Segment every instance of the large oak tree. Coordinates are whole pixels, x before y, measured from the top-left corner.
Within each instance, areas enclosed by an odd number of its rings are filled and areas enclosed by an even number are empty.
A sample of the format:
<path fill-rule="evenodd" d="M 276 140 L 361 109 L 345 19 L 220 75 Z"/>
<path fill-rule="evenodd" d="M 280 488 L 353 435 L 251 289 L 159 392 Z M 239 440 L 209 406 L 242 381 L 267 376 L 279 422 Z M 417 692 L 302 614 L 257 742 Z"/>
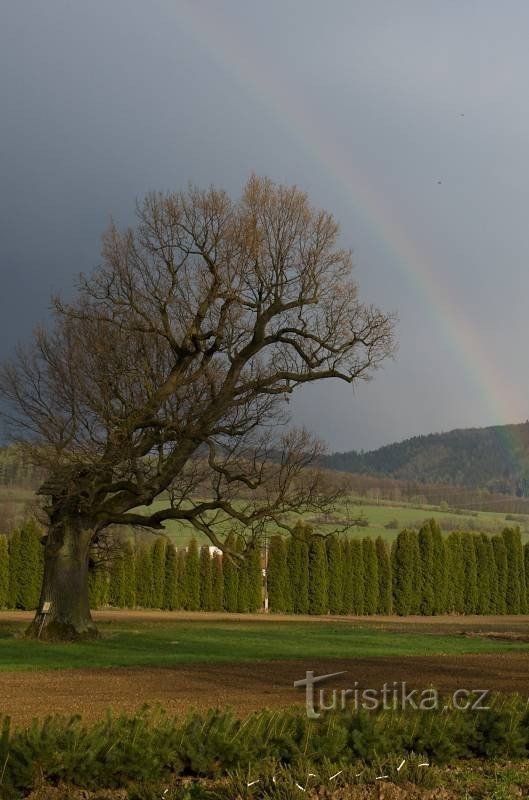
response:
<path fill-rule="evenodd" d="M 238 201 L 215 189 L 149 195 L 138 207 L 136 228 L 120 231 L 112 224 L 103 236 L 102 263 L 90 276 L 80 276 L 76 298 L 69 304 L 54 298 L 53 326 L 37 329 L 30 347 L 20 347 L 15 357 L 3 367 L 0 383 L 6 417 L 27 459 L 43 469 L 47 477 L 39 492 L 46 497 L 45 569 L 40 604 L 52 604 L 44 635 L 68 639 L 97 633 L 90 615 L 87 587 L 89 553 L 111 525 L 141 525 L 158 531 L 167 520 L 185 520 L 222 548 L 224 530 L 238 525 L 249 538 L 259 536 L 268 521 L 287 527 L 288 512 L 322 507 L 330 500 L 314 462 L 320 447 L 305 431 L 289 430 L 286 399 L 301 385 L 323 379 L 338 379 L 352 384 L 369 376 L 393 350 L 394 317 L 360 301 L 351 272 L 351 252 L 338 246 L 338 225 L 330 214 L 313 208 L 303 192 L 252 176 Z"/>

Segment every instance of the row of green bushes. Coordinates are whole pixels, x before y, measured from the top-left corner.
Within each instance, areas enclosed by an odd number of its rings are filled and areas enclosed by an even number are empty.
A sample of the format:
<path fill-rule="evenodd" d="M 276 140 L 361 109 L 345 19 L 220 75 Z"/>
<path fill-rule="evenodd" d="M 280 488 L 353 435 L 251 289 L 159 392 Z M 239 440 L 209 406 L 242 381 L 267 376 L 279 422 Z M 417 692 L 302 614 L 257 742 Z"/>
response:
<path fill-rule="evenodd" d="M 108 567 L 104 565 L 90 572 L 89 583 L 91 608 L 98 608 L 108 605 L 126 608 L 142 607 L 149 608 L 242 612 L 255 612 L 261 609 L 263 602 L 261 556 L 259 548 L 250 548 L 242 562 L 238 564 L 216 552 L 211 556 L 209 546 L 198 547 L 195 539 L 190 540 L 187 548 L 176 548 L 164 538 L 158 536 L 151 545 L 143 544 L 135 549 L 127 541 Z M 243 541 L 233 538 L 229 543 L 230 548 L 243 551 Z"/>
<path fill-rule="evenodd" d="M 318 614 L 410 614 L 431 615 L 447 613 L 472 614 L 523 614 L 529 609 L 529 542 L 523 547 L 519 530 L 507 528 L 501 535 L 490 537 L 484 534 L 452 532 L 444 537 L 437 523 L 432 519 L 417 532 L 413 530 L 403 530 L 390 547 L 382 538 L 345 539 L 310 536 L 285 539 L 275 536 L 270 543 L 268 579 L 271 611 Z"/>
<path fill-rule="evenodd" d="M 242 771 L 246 784 L 254 778 L 269 779 L 285 766 L 305 783 L 309 772 L 330 775 L 344 769 L 351 776 L 350 767 L 361 759 L 365 768 L 396 765 L 404 759 L 410 760 L 406 771 L 416 763 L 412 754 L 420 754 L 439 765 L 460 758 L 526 758 L 529 754 L 529 713 L 521 699 L 495 701 L 487 711 L 464 711 L 442 708 L 426 712 L 412 710 L 365 712 L 332 712 L 310 720 L 302 711 L 262 712 L 241 720 L 226 711 L 212 711 L 203 715 L 194 714 L 182 720 L 169 717 L 160 710 L 152 712 L 146 710 L 134 717 L 108 715 L 105 719 L 88 727 L 78 716 L 68 720 L 57 716 L 34 722 L 28 729 L 11 732 L 9 719 L 5 718 L 0 743 L 0 789 L 3 797 L 20 797 L 42 783 L 57 784 L 66 783 L 87 789 L 125 787 L 132 783 L 147 783 L 164 778 L 170 780 L 177 776 L 215 778 Z M 255 796 L 252 791 L 240 796 Z"/>
<path fill-rule="evenodd" d="M 111 560 L 89 570 L 90 603 L 94 609 L 106 606 L 240 612 L 260 611 L 264 597 L 262 567 L 266 563 L 269 607 L 272 612 L 308 614 L 461 614 L 517 614 L 529 611 L 529 543 L 522 545 L 519 529 L 508 528 L 499 536 L 453 532 L 445 537 L 433 519 L 418 531 L 403 530 L 390 547 L 381 537 L 360 539 L 317 536 L 307 527 L 300 526 L 294 537 L 272 536 L 262 554 L 259 547 L 245 548 L 242 540 L 232 536 L 229 548 L 247 553 L 239 565 L 218 553 L 210 554 L 209 546 L 199 548 L 195 540 L 178 550 L 162 536 L 136 547 L 126 541 Z M 42 574 L 42 550 L 39 529 L 30 521 L 8 538 L 0 535 L 0 607 L 34 609 L 38 601 Z"/>

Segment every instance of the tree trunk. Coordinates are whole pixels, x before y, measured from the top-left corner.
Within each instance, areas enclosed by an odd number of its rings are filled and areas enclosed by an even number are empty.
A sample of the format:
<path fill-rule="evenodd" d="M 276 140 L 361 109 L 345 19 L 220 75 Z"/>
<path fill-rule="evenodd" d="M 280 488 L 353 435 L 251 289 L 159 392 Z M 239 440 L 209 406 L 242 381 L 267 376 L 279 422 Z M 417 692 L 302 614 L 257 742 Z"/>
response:
<path fill-rule="evenodd" d="M 85 519 L 67 517 L 50 527 L 45 543 L 43 583 L 38 607 L 33 621 L 27 631 L 28 636 L 48 640 L 67 641 L 98 637 L 98 632 L 90 614 L 88 591 L 88 564 L 90 543 L 94 533 L 93 528 Z"/>

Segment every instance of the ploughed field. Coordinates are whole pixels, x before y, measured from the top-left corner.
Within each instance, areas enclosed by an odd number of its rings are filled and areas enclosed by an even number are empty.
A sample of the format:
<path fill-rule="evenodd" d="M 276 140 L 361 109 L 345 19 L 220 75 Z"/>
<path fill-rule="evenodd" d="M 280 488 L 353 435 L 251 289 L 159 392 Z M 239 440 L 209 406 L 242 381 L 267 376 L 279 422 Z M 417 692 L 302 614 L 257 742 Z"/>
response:
<path fill-rule="evenodd" d="M 32 615 L 24 612 L 0 612 L 0 713 L 11 715 L 15 723 L 27 723 L 36 715 L 81 713 L 88 721 L 98 718 L 109 708 L 132 712 L 145 704 L 162 703 L 170 713 L 229 706 L 241 714 L 265 708 L 281 708 L 305 703 L 304 692 L 292 686 L 311 669 L 317 674 L 346 671 L 330 683 L 333 688 L 381 689 L 384 683 L 405 682 L 409 688 L 426 689 L 432 686 L 444 693 L 460 688 L 512 692 L 529 697 L 529 616 L 507 617 L 321 618 L 165 612 L 104 611 L 95 614 L 102 634 L 99 642 L 51 645 L 19 638 Z"/>

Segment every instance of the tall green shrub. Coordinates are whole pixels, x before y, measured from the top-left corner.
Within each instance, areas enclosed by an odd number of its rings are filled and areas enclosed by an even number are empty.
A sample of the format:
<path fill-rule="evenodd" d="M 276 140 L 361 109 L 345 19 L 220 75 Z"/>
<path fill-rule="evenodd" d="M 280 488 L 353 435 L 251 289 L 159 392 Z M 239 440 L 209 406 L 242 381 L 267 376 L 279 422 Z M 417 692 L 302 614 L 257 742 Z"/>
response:
<path fill-rule="evenodd" d="M 287 563 L 287 551 L 284 539 L 281 535 L 273 535 L 270 539 L 268 551 L 267 585 L 270 611 L 284 613 L 289 611 L 291 607 L 291 595 Z"/>
<path fill-rule="evenodd" d="M 413 530 L 403 530 L 398 535 L 392 547 L 392 562 L 393 584 L 394 608 L 397 615 L 405 615 L 418 613 L 420 602 L 419 588 L 420 584 L 420 571 L 419 567 L 420 557 L 417 535 Z"/>
<path fill-rule="evenodd" d="M 134 608 L 136 605 L 136 574 L 135 553 L 132 545 L 130 541 L 126 541 L 123 545 L 123 570 L 124 592 L 124 605 L 128 608 Z"/>
<path fill-rule="evenodd" d="M 341 614 L 345 615 L 353 613 L 352 606 L 352 555 L 350 538 L 346 537 L 341 542 L 342 553 L 343 571 L 342 591 Z"/>
<path fill-rule="evenodd" d="M 226 540 L 226 550 L 223 559 L 224 595 L 224 607 L 227 612 L 236 612 L 238 603 L 238 569 L 233 559 L 228 553 L 235 550 L 235 538 L 230 534 Z"/>
<path fill-rule="evenodd" d="M 153 604 L 153 570 L 151 554 L 151 548 L 145 544 L 141 544 L 137 549 L 135 563 L 135 590 L 136 602 L 140 607 L 147 608 L 151 608 Z"/>
<path fill-rule="evenodd" d="M 179 588 L 178 573 L 177 550 L 173 544 L 169 543 L 166 548 L 165 553 L 164 578 L 164 592 L 163 607 L 168 610 L 175 610 L 179 608 L 181 603 Z"/>
<path fill-rule="evenodd" d="M 166 545 L 166 541 L 164 537 L 156 537 L 151 549 L 153 580 L 153 589 L 152 604 L 154 608 L 162 608 L 164 603 L 165 577 Z"/>
<path fill-rule="evenodd" d="M 186 606 L 187 610 L 196 611 L 200 609 L 200 576 L 199 555 L 198 546 L 195 538 L 192 538 L 187 549 L 185 564 L 185 588 Z"/>
<path fill-rule="evenodd" d="M 382 537 L 378 537 L 375 544 L 376 550 L 378 569 L 378 596 L 377 613 L 385 615 L 391 614 L 392 610 L 392 582 L 390 553 L 386 542 Z"/>
<path fill-rule="evenodd" d="M 374 542 L 371 538 L 365 537 L 363 541 L 364 579 L 365 590 L 364 599 L 364 613 L 370 615 L 376 614 L 379 600 L 378 594 L 379 588 L 378 566 L 377 555 Z"/>
<path fill-rule="evenodd" d="M 519 529 L 511 528 L 506 528 L 502 534 L 506 550 L 507 574 L 506 608 L 508 614 L 519 614 L 522 610 L 522 582 L 521 578 L 522 572 L 522 549 Z"/>
<path fill-rule="evenodd" d="M 324 541 L 321 536 L 313 535 L 311 539 L 309 547 L 309 613 L 316 615 L 320 615 L 328 613 L 329 608 L 328 603 L 328 580 L 326 550 Z"/>
<path fill-rule="evenodd" d="M 121 550 L 113 556 L 110 567 L 109 576 L 109 604 L 115 607 L 121 608 L 126 605 L 125 598 L 125 575 L 123 551 Z"/>
<path fill-rule="evenodd" d="M 432 529 L 429 522 L 422 526 L 418 533 L 419 559 L 420 612 L 422 615 L 433 615 L 435 606 L 435 593 L 434 582 L 435 578 L 434 569 L 434 546 Z"/>
<path fill-rule="evenodd" d="M 245 568 L 247 572 L 248 580 L 247 600 L 248 602 L 248 611 L 255 613 L 261 610 L 263 605 L 263 579 L 261 561 L 261 550 L 259 542 L 255 541 L 249 548 L 245 560 Z"/>
<path fill-rule="evenodd" d="M 179 548 L 177 552 L 177 574 L 178 596 L 179 599 L 178 608 L 187 609 L 188 606 L 186 575 L 186 566 L 187 554 L 185 548 Z"/>
<path fill-rule="evenodd" d="M 326 541 L 328 572 L 328 600 L 329 610 L 331 614 L 340 614 L 342 610 L 343 600 L 343 586 L 344 574 L 341 541 L 335 536 L 330 536 Z"/>
<path fill-rule="evenodd" d="M 200 550 L 199 570 L 200 574 L 200 609 L 204 611 L 208 611 L 212 610 L 212 580 L 211 557 L 209 550 L 209 546 L 203 545 Z"/>
<path fill-rule="evenodd" d="M 17 599 L 17 606 L 27 610 L 36 608 L 39 600 L 43 569 L 43 548 L 40 540 L 42 535 L 35 521 L 31 519 L 25 522 L 20 529 L 18 582 Z"/>
<path fill-rule="evenodd" d="M 109 576 L 106 567 L 100 564 L 90 569 L 88 582 L 90 607 L 94 609 L 98 609 L 108 605 L 109 595 Z"/>
<path fill-rule="evenodd" d="M 474 543 L 476 555 L 476 562 L 478 591 L 476 611 L 479 614 L 485 615 L 491 613 L 492 589 L 491 584 L 492 580 L 491 569 L 491 564 L 489 559 L 488 538 L 485 534 L 474 536 Z"/>
<path fill-rule="evenodd" d="M 21 538 L 19 529 L 15 529 L 12 533 L 9 539 L 9 600 L 8 604 L 10 608 L 19 608 L 19 589 L 22 571 L 20 547 Z"/>
<path fill-rule="evenodd" d="M 501 535 L 492 536 L 492 543 L 495 565 L 497 574 L 498 586 L 496 606 L 495 614 L 507 614 L 507 582 L 508 578 L 507 559 L 507 552 L 504 539 Z"/>
<path fill-rule="evenodd" d="M 223 564 L 223 556 L 219 553 L 215 553 L 212 562 L 212 610 L 217 611 L 222 611 L 224 606 L 224 587 Z"/>
<path fill-rule="evenodd" d="M 350 561 L 351 577 L 349 584 L 351 591 L 351 601 L 350 605 L 352 613 L 356 615 L 362 615 L 365 613 L 364 608 L 365 588 L 364 569 L 363 546 L 361 540 L 355 538 L 350 540 Z"/>
<path fill-rule="evenodd" d="M 292 589 L 292 604 L 293 612 L 297 614 L 307 614 L 309 606 L 309 572 L 308 543 L 311 533 L 311 528 L 303 523 L 298 523 L 293 534 L 288 541 L 287 548 L 287 566 L 288 574 Z"/>
<path fill-rule="evenodd" d="M 0 608 L 7 608 L 9 601 L 9 554 L 7 537 L 4 535 L 0 535 Z"/>
<path fill-rule="evenodd" d="M 447 595 L 446 611 L 453 613 L 458 613 L 463 614 L 465 610 L 464 596 L 465 574 L 460 532 L 454 531 L 448 535 L 446 542 L 447 566 L 447 572 L 450 589 Z"/>
<path fill-rule="evenodd" d="M 446 612 L 448 603 L 448 561 L 446 543 L 441 531 L 440 527 L 436 521 L 432 519 L 430 522 L 430 527 L 432 532 L 433 548 L 433 564 L 434 574 L 433 583 L 434 593 L 433 614 L 442 614 Z"/>
<path fill-rule="evenodd" d="M 461 545 L 465 579 L 464 588 L 464 610 L 466 614 L 476 614 L 478 605 L 478 583 L 476 554 L 473 534 L 464 531 L 461 535 Z"/>

